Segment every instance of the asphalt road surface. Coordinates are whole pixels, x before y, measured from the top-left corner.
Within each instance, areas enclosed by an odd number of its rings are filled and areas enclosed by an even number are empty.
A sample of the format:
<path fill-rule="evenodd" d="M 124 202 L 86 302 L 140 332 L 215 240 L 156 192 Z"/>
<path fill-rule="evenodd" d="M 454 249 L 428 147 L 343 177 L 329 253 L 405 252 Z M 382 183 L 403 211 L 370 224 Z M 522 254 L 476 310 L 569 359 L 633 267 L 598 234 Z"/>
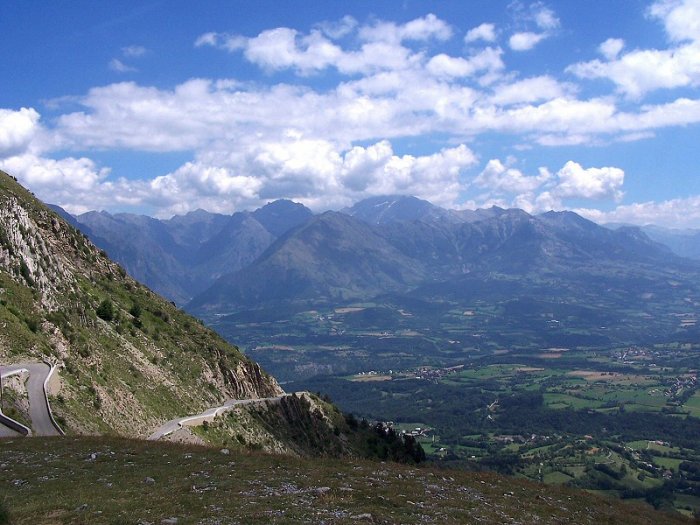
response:
<path fill-rule="evenodd" d="M 27 383 L 27 387 L 29 402 L 29 414 L 32 422 L 31 429 L 33 435 L 40 436 L 52 436 L 60 434 L 52 422 L 46 397 L 44 390 L 44 383 L 52 368 L 47 363 L 19 363 L 21 364 L 6 365 L 0 366 L 0 376 L 4 378 L 12 372 L 19 370 L 27 370 L 29 374 L 29 378 Z M 20 434 L 4 425 L 0 424 L 0 436 L 18 436 Z"/>
<path fill-rule="evenodd" d="M 231 409 L 236 406 L 267 402 L 267 401 L 278 402 L 285 396 L 277 396 L 275 397 L 257 399 L 231 400 L 225 402 L 223 406 L 211 408 L 200 414 L 179 418 L 169 421 L 160 427 L 148 437 L 148 440 L 157 440 L 176 431 L 184 426 L 199 426 L 205 421 L 212 421 L 219 414 Z"/>

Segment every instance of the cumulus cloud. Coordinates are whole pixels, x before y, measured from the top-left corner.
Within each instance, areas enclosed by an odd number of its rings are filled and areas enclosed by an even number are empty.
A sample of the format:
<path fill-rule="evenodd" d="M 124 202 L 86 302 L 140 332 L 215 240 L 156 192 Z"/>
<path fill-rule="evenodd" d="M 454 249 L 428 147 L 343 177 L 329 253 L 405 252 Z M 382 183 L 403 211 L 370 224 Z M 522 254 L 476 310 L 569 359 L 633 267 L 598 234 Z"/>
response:
<path fill-rule="evenodd" d="M 447 23 L 432 14 L 402 24 L 382 21 L 369 25 L 358 26 L 353 18 L 347 17 L 336 24 L 322 24 L 305 35 L 292 28 L 282 27 L 266 30 L 253 37 L 210 32 L 200 35 L 195 42 L 196 47 L 212 46 L 231 52 L 242 52 L 248 61 L 270 71 L 293 69 L 303 76 L 332 67 L 345 74 L 366 73 L 379 70 L 403 69 L 411 64 L 411 58 L 420 59 L 419 55 L 411 51 L 403 42 L 422 42 L 430 40 L 445 41 L 452 37 L 452 29 Z M 343 49 L 333 41 L 354 32 L 358 45 L 352 49 Z"/>
<path fill-rule="evenodd" d="M 29 154 L 7 157 L 0 161 L 3 170 L 13 174 L 30 186 L 42 187 L 44 191 L 61 190 L 69 191 L 74 190 L 82 191 L 92 189 L 97 182 L 105 178 L 110 170 L 106 168 L 98 169 L 93 161 L 87 158 L 74 158 L 70 157 L 58 160 L 51 159 Z"/>
<path fill-rule="evenodd" d="M 342 54 L 341 49 L 332 43 L 319 32 L 314 31 L 307 35 L 300 37 L 295 30 L 287 28 L 279 28 L 267 31 L 247 41 L 245 49 L 245 56 L 252 62 L 270 69 L 278 69 L 295 68 L 303 72 L 323 69 L 335 63 Z"/>
<path fill-rule="evenodd" d="M 235 150 L 211 150 L 171 172 L 148 180 L 111 179 L 109 168 L 98 166 L 92 159 L 70 157 L 57 160 L 31 154 L 16 155 L 0 160 L 0 168 L 16 176 L 47 202 L 57 203 L 73 213 L 80 213 L 93 209 L 131 208 L 152 210 L 158 216 L 167 217 L 200 208 L 223 213 L 260 206 L 273 199 L 290 198 L 319 210 L 342 207 L 366 197 L 385 194 L 415 195 L 443 205 L 455 205 L 463 188 L 463 171 L 476 163 L 476 157 L 470 149 L 462 145 L 425 156 L 397 155 L 389 141 L 381 141 L 365 147 L 357 146 L 344 150 L 324 139 L 304 138 L 300 133 L 289 130 L 277 140 L 258 141 L 250 140 Z"/>
<path fill-rule="evenodd" d="M 488 191 L 482 196 L 482 200 L 491 201 L 497 199 L 530 212 L 538 212 L 565 208 L 566 199 L 609 201 L 619 202 L 623 196 L 622 187 L 624 183 L 624 171 L 616 167 L 586 168 L 573 161 L 569 161 L 555 173 L 544 167 L 539 167 L 537 175 L 526 175 L 516 168 L 505 165 L 498 159 L 492 159 L 473 181 L 475 185 Z"/>
<path fill-rule="evenodd" d="M 392 22 L 379 22 L 375 24 L 361 27 L 359 31 L 360 38 L 366 41 L 380 41 L 396 43 L 402 42 L 406 40 L 423 41 L 434 39 L 442 41 L 448 40 L 452 35 L 452 29 L 446 22 L 440 19 L 433 14 L 428 14 L 427 16 L 415 19 L 404 24 L 396 24 Z"/>
<path fill-rule="evenodd" d="M 525 176 L 520 170 L 505 167 L 499 159 L 492 159 L 488 163 L 485 169 L 474 179 L 474 183 L 479 186 L 496 192 L 517 193 L 528 193 L 533 191 L 549 180 L 552 176 L 546 168 L 541 168 L 538 176 Z"/>
<path fill-rule="evenodd" d="M 676 42 L 685 41 L 696 41 L 700 40 L 700 3 L 696 0 L 659 0 L 651 5 L 649 11 L 650 15 L 662 21 L 667 32 L 671 40 Z"/>
<path fill-rule="evenodd" d="M 509 39 L 509 45 L 512 50 L 517 51 L 525 51 L 530 50 L 536 46 L 541 41 L 547 37 L 544 33 L 524 32 L 520 32 L 512 35 Z"/>
<path fill-rule="evenodd" d="M 466 77 L 471 76 L 478 72 L 497 72 L 501 70 L 505 67 L 501 57 L 503 51 L 499 48 L 493 48 L 489 47 L 480 51 L 473 55 L 467 58 L 457 57 L 452 57 L 443 53 L 433 56 L 426 65 L 427 71 L 436 76 L 449 77 Z"/>
<path fill-rule="evenodd" d="M 624 180 L 624 170 L 613 167 L 591 168 L 584 168 L 576 162 L 568 161 L 562 169 L 557 172 L 558 183 L 553 191 L 557 196 L 564 198 L 609 199 L 619 201 L 623 194 L 621 190 Z"/>
<path fill-rule="evenodd" d="M 532 4 L 527 8 L 522 4 L 518 2 L 513 2 L 510 7 L 513 12 L 514 18 L 522 25 L 536 26 L 537 31 L 530 30 L 515 32 L 509 39 L 509 47 L 514 51 L 529 51 L 542 41 L 554 35 L 560 24 L 560 22 L 554 11 L 547 7 L 541 2 L 537 2 Z"/>
<path fill-rule="evenodd" d="M 310 137 L 324 137 L 345 148 L 358 141 L 378 140 L 437 133 L 472 135 L 488 132 L 526 134 L 531 142 L 547 145 L 590 143 L 598 136 L 622 135 L 633 136 L 660 128 L 700 122 L 700 100 L 680 99 L 669 103 L 643 106 L 638 112 L 621 112 L 611 98 L 582 100 L 575 97 L 576 88 L 547 76 L 516 80 L 505 77 L 488 92 L 462 84 L 465 79 L 501 72 L 500 51 L 488 49 L 465 60 L 438 54 L 421 67 L 381 72 L 338 85 L 336 89 L 321 93 L 302 87 L 281 84 L 266 88 L 239 84 L 235 81 L 192 79 L 168 91 L 126 82 L 93 89 L 79 101 L 83 106 L 82 110 L 60 116 L 53 131 L 58 147 L 99 148 L 113 147 L 152 151 L 191 151 L 210 147 L 213 142 L 227 141 L 229 146 L 253 134 L 266 138 L 276 138 L 282 129 L 295 128 Z"/>
<path fill-rule="evenodd" d="M 17 111 L 6 109 L 0 109 L 0 157 L 7 156 L 26 150 L 39 131 L 39 123 L 40 115 L 34 108 L 22 108 Z"/>
<path fill-rule="evenodd" d="M 539 2 L 532 5 L 531 8 L 533 12 L 533 17 L 536 24 L 541 30 L 552 30 L 558 28 L 560 24 L 560 21 L 553 10 L 547 7 L 543 3 Z"/>
<path fill-rule="evenodd" d="M 617 57 L 624 47 L 624 42 L 622 39 L 610 38 L 603 42 L 599 47 L 601 54 L 608 60 L 613 60 L 617 58 Z"/>
<path fill-rule="evenodd" d="M 653 4 L 649 10 L 650 16 L 662 22 L 665 28 L 671 47 L 664 49 L 635 49 L 622 54 L 623 42 L 618 39 L 609 39 L 599 46 L 605 60 L 595 60 L 573 64 L 567 70 L 577 76 L 586 79 L 607 78 L 617 86 L 618 91 L 633 99 L 639 98 L 650 92 L 660 89 L 669 89 L 700 85 L 700 3 L 696 0 L 663 0 Z"/>
<path fill-rule="evenodd" d="M 70 212 L 80 213 L 91 209 L 113 206 L 121 201 L 127 192 L 117 191 L 114 184 L 105 180 L 111 171 L 107 168 L 100 168 L 90 159 L 84 157 L 78 158 L 69 157 L 60 159 L 52 159 L 29 153 L 0 158 L 0 169 L 16 176 L 21 183 L 35 190 L 38 196 L 46 202 L 63 204 Z"/>
<path fill-rule="evenodd" d="M 675 49 L 659 50 L 654 49 L 644 50 L 636 50 L 622 55 L 616 59 L 605 61 L 596 60 L 575 64 L 569 67 L 569 71 L 582 78 L 594 79 L 599 78 L 607 78 L 617 85 L 619 91 L 632 98 L 638 98 L 651 91 L 659 89 L 669 89 L 688 86 L 697 86 L 700 82 L 700 44 L 690 44 Z"/>
<path fill-rule="evenodd" d="M 504 105 L 528 103 L 557 99 L 566 97 L 570 93 L 576 92 L 570 84 L 564 84 L 549 76 L 538 76 L 512 82 L 501 84 L 494 88 L 494 93 L 490 100 L 497 105 Z"/>
<path fill-rule="evenodd" d="M 466 34 L 464 39 L 465 43 L 471 43 L 480 40 L 490 43 L 495 42 L 497 37 L 495 25 L 491 23 L 484 23 L 469 30 Z"/>

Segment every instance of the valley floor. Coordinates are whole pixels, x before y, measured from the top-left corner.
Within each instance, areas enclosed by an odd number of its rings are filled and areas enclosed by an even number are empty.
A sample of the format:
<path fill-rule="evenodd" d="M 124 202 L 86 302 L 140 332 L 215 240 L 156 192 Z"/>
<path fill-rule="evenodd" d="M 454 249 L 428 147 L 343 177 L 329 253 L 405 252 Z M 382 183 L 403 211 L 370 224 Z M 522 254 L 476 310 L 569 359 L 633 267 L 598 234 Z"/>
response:
<path fill-rule="evenodd" d="M 645 505 L 633 505 L 562 487 L 553 487 L 487 473 L 469 473 L 357 460 L 309 459 L 105 437 L 0 439 L 0 507 L 0 523 L 6 510 L 11 524 L 67 523 L 152 524 L 317 523 L 514 523 L 630 524 L 691 523 L 681 516 L 662 514 Z"/>

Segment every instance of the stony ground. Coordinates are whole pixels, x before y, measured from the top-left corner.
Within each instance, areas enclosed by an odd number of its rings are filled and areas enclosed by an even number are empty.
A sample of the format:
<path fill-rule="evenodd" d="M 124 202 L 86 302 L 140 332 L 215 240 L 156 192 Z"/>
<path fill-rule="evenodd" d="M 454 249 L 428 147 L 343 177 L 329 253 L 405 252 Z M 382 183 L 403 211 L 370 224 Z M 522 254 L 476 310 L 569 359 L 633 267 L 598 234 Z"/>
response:
<path fill-rule="evenodd" d="M 681 517 L 662 514 L 645 505 L 602 499 L 588 493 L 546 486 L 494 475 L 439 470 L 376 462 L 323 459 L 315 460 L 206 448 L 188 445 L 107 438 L 35 438 L 0 440 L 0 502 L 10 514 L 10 523 L 23 524 L 188 524 L 301 523 L 319 524 L 364 523 L 444 523 L 601 524 L 610 523 L 639 524 L 690 523 Z"/>

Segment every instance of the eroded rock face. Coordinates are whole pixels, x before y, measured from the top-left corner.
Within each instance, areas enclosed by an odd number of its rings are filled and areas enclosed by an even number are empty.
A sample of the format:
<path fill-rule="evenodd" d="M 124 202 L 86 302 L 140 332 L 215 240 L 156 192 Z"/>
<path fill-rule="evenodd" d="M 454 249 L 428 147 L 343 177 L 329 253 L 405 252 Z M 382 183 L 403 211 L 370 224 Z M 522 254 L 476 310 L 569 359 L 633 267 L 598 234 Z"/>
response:
<path fill-rule="evenodd" d="M 264 373 L 257 363 L 250 361 L 240 361 L 235 370 L 226 369 L 222 371 L 224 375 L 226 386 L 230 389 L 231 397 L 239 399 L 273 397 L 284 393 L 275 380 L 270 381 L 271 377 Z"/>
<path fill-rule="evenodd" d="M 59 287 L 72 287 L 73 281 L 62 256 L 50 248 L 51 240 L 45 237 L 44 232 L 30 216 L 28 212 L 16 198 L 4 198 L 0 210 L 0 226 L 4 242 L 0 247 L 0 268 L 12 274 L 17 275 L 39 292 L 43 306 L 49 308 L 58 308 L 56 297 Z M 62 233 L 58 220 L 54 219 L 53 235 L 61 235 Z"/>

